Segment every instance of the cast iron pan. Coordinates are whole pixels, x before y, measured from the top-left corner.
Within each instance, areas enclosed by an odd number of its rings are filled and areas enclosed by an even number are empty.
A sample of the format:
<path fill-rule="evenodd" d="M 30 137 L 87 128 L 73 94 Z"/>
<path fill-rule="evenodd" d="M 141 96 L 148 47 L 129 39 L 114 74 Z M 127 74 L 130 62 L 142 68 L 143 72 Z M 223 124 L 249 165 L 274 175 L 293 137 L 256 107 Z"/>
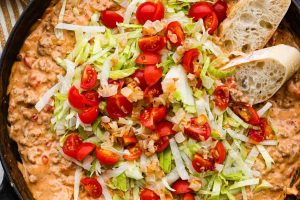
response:
<path fill-rule="evenodd" d="M 25 200 L 33 200 L 32 195 L 28 188 L 22 175 L 17 166 L 17 161 L 21 162 L 20 155 L 19 157 L 17 146 L 9 137 L 7 128 L 9 124 L 7 120 L 9 98 L 6 94 L 11 68 L 24 41 L 31 27 L 41 16 L 51 1 L 52 0 L 33 0 L 21 16 L 10 35 L 0 61 L 0 96 L 1 105 L 0 120 L 0 156 L 6 176 L 4 183 L 0 188 L 0 200 L 16 200 L 20 199 Z M 298 35 L 300 38 L 300 0 L 293 0 L 293 4 L 290 8 L 286 17 L 293 29 Z M 286 199 L 300 199 L 299 197 L 291 196 Z"/>

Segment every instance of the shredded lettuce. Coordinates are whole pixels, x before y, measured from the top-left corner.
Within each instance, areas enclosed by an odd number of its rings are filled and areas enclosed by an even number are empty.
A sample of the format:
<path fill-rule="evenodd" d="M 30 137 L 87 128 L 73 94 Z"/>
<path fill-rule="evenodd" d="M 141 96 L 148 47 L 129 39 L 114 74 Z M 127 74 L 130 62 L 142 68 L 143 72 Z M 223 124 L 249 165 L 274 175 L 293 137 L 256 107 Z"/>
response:
<path fill-rule="evenodd" d="M 255 179 L 249 179 L 237 182 L 230 186 L 229 189 L 232 190 L 234 189 L 243 187 L 253 185 L 257 185 L 259 183 L 259 179 L 257 178 L 253 178 Z"/>
<path fill-rule="evenodd" d="M 128 168 L 125 172 L 125 175 L 130 178 L 137 180 L 143 179 L 143 176 L 141 170 L 137 165 L 136 163 L 129 163 L 129 167 Z"/>
<path fill-rule="evenodd" d="M 109 77 L 114 80 L 121 79 L 125 78 L 133 74 L 137 68 L 133 67 L 131 68 L 125 69 L 112 71 L 110 72 Z"/>
<path fill-rule="evenodd" d="M 214 83 L 214 80 L 208 76 L 207 77 L 206 73 L 209 67 L 210 63 L 210 59 L 207 57 L 204 63 L 204 65 L 200 75 L 200 77 L 202 81 L 203 86 L 207 89 L 211 89 Z"/>
<path fill-rule="evenodd" d="M 103 26 L 85 26 L 70 24 L 62 23 L 58 23 L 55 27 L 55 29 L 61 30 L 65 30 L 74 31 L 80 30 L 84 32 L 93 33 L 100 33 L 105 32 L 105 27 Z"/>
<path fill-rule="evenodd" d="M 159 156 L 159 162 L 160 166 L 165 173 L 169 173 L 172 169 L 172 153 L 170 148 L 167 148 L 167 149 L 160 153 Z"/>
<path fill-rule="evenodd" d="M 254 192 L 258 192 L 262 190 L 268 189 L 273 187 L 272 184 L 271 184 L 267 181 L 266 180 L 262 180 L 261 184 L 257 185 L 254 190 Z"/>
<path fill-rule="evenodd" d="M 265 146 L 260 145 L 256 145 L 256 146 L 258 150 L 261 154 L 265 161 L 267 169 L 270 170 L 272 166 L 272 163 L 274 163 L 274 161 L 271 156 L 270 156 L 268 152 L 264 147 Z"/>
<path fill-rule="evenodd" d="M 112 178 L 108 186 L 112 189 L 117 189 L 122 191 L 125 192 L 128 190 L 127 179 L 125 173 L 120 174 L 119 176 Z"/>
<path fill-rule="evenodd" d="M 226 71 L 222 71 L 217 69 L 212 65 L 210 64 L 208 68 L 208 73 L 214 77 L 220 79 L 228 77 L 232 75 L 235 71 L 235 70 Z"/>

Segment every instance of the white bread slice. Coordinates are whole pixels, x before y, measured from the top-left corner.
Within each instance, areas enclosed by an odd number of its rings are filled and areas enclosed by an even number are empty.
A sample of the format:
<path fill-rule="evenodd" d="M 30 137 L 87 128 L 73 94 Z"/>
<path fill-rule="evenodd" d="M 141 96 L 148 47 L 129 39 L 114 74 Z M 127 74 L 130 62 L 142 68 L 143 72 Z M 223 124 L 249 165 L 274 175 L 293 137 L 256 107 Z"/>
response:
<path fill-rule="evenodd" d="M 246 95 L 250 98 L 250 103 L 255 104 L 260 103 L 267 100 L 275 94 L 280 88 L 293 74 L 299 70 L 300 66 L 300 52 L 296 48 L 286 45 L 279 45 L 255 51 L 242 57 L 237 58 L 233 60 L 229 63 L 220 69 L 225 70 L 231 69 L 234 67 L 236 71 L 233 76 L 238 85 L 238 88 Z"/>
<path fill-rule="evenodd" d="M 224 47 L 228 52 L 235 51 L 250 52 L 264 47 L 272 36 L 276 30 L 281 21 L 285 15 L 291 3 L 291 0 L 240 0 L 234 6 L 226 20 L 221 24 L 220 29 L 220 37 Z"/>

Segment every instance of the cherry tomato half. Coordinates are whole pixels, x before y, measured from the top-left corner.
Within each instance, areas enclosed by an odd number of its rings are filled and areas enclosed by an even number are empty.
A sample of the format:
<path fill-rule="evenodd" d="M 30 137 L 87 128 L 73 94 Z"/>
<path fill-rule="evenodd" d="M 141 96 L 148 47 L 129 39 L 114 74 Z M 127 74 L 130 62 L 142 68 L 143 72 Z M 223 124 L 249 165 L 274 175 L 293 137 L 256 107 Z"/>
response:
<path fill-rule="evenodd" d="M 87 156 L 95 149 L 96 145 L 92 143 L 86 142 L 84 143 L 82 143 L 78 146 L 76 155 L 76 159 L 80 161 L 84 160 L 86 157 Z"/>
<path fill-rule="evenodd" d="M 260 129 L 256 130 L 252 129 L 249 129 L 249 133 L 248 134 L 250 138 L 254 141 L 258 143 L 263 141 L 265 137 L 265 136 L 262 130 Z"/>
<path fill-rule="evenodd" d="M 228 7 L 227 3 L 221 0 L 218 0 L 213 6 L 213 8 L 218 18 L 218 21 L 221 23 L 227 16 L 227 11 Z"/>
<path fill-rule="evenodd" d="M 131 115 L 133 109 L 133 105 L 126 97 L 121 94 L 117 94 L 113 96 L 107 98 L 107 105 L 106 107 L 109 117 L 113 119 L 117 119 L 120 117 L 125 117 Z"/>
<path fill-rule="evenodd" d="M 215 147 L 212 151 L 212 156 L 214 157 L 214 161 L 219 164 L 221 164 L 225 161 L 226 155 L 227 154 L 224 146 L 222 142 L 218 141 Z"/>
<path fill-rule="evenodd" d="M 84 109 L 85 107 L 84 96 L 80 94 L 78 89 L 74 86 L 72 86 L 69 91 L 68 94 L 68 101 L 72 107 L 73 107 L 77 109 Z"/>
<path fill-rule="evenodd" d="M 112 29 L 117 27 L 117 23 L 122 23 L 124 21 L 123 17 L 114 11 L 113 11 L 106 10 L 101 12 L 101 20 L 104 25 L 109 28 Z"/>
<path fill-rule="evenodd" d="M 203 18 L 210 16 L 214 11 L 211 3 L 205 2 L 197 2 L 192 5 L 189 11 L 188 15 L 191 19 L 192 17 L 194 21 L 196 21 Z"/>
<path fill-rule="evenodd" d="M 146 3 L 142 3 L 137 9 L 136 14 L 137 19 L 140 24 L 144 24 L 147 20 L 153 21 L 160 20 L 164 17 L 164 7 L 162 3 L 158 2 L 159 3 L 149 2 L 144 2 Z"/>
<path fill-rule="evenodd" d="M 159 54 L 148 52 L 143 52 L 136 58 L 135 62 L 138 64 L 145 65 L 155 65 L 161 62 L 161 56 Z"/>
<path fill-rule="evenodd" d="M 211 133 L 210 125 L 209 125 L 205 116 L 201 115 L 199 117 L 191 118 L 190 122 L 187 125 L 184 129 L 184 133 L 186 134 L 193 139 L 197 141 L 202 141 L 206 140 L 210 137 Z M 204 121 L 201 119 L 199 118 L 205 118 Z"/>
<path fill-rule="evenodd" d="M 194 159 L 192 161 L 193 168 L 198 172 L 203 172 L 205 170 L 210 170 L 210 171 L 214 170 L 214 163 L 212 161 L 205 159 L 199 154 L 195 154 L 194 157 Z"/>
<path fill-rule="evenodd" d="M 182 199 L 183 200 L 195 200 L 195 199 L 194 195 L 190 193 L 186 193 L 186 195 L 185 193 Z"/>
<path fill-rule="evenodd" d="M 258 115 L 255 109 L 254 109 L 250 106 L 246 104 L 242 103 L 238 103 L 232 107 L 233 111 L 239 116 L 246 122 L 252 125 L 258 125 L 260 122 L 259 116 Z"/>
<path fill-rule="evenodd" d="M 180 179 L 178 180 L 174 183 L 172 184 L 172 188 L 177 191 L 171 192 L 174 194 L 183 194 L 192 192 L 192 190 L 193 189 L 189 188 L 189 182 L 186 180 L 182 180 Z"/>
<path fill-rule="evenodd" d="M 157 125 L 156 130 L 157 134 L 161 137 L 167 136 L 175 134 L 175 131 L 172 130 L 173 126 L 173 123 L 172 123 L 168 121 L 163 121 L 161 122 Z"/>
<path fill-rule="evenodd" d="M 273 133 L 272 127 L 269 124 L 266 118 L 261 118 L 260 121 L 259 125 L 259 129 L 249 129 L 249 133 L 248 134 L 250 138 L 254 141 L 258 143 L 261 142 Z"/>
<path fill-rule="evenodd" d="M 193 49 L 191 49 L 185 52 L 183 56 L 183 65 L 185 69 L 188 73 L 194 73 L 194 64 L 192 63 L 198 59 L 199 55 L 199 50 L 195 48 Z"/>
<path fill-rule="evenodd" d="M 158 82 L 161 79 L 162 75 L 162 68 L 158 68 L 154 65 L 147 65 L 144 70 L 144 77 L 146 82 L 148 86 L 151 86 Z"/>
<path fill-rule="evenodd" d="M 135 145 L 129 148 L 128 149 L 130 153 L 130 155 L 125 155 L 122 157 L 126 160 L 131 161 L 139 159 L 142 154 L 142 150 L 141 149 L 138 145 Z"/>
<path fill-rule="evenodd" d="M 156 35 L 154 36 L 146 36 L 139 39 L 138 44 L 140 49 L 145 52 L 149 52 L 156 53 L 163 49 L 166 45 L 166 40 L 164 36 Z"/>
<path fill-rule="evenodd" d="M 80 87 L 83 89 L 91 89 L 95 87 L 97 83 L 97 73 L 93 66 L 91 65 L 86 65 L 81 78 L 81 82 Z"/>
<path fill-rule="evenodd" d="M 137 138 L 134 136 L 129 136 L 125 135 L 124 134 L 123 139 L 124 146 L 127 146 L 135 144 L 138 142 Z"/>
<path fill-rule="evenodd" d="M 99 198 L 102 194 L 102 188 L 99 182 L 94 178 L 83 178 L 80 182 L 84 187 L 88 194 L 89 195 L 93 198 Z"/>
<path fill-rule="evenodd" d="M 132 78 L 137 79 L 138 79 L 138 82 L 140 83 L 138 83 L 140 88 L 144 91 L 146 89 L 147 85 L 147 84 L 144 77 L 144 70 L 140 69 L 137 69 L 133 75 L 132 74 Z"/>
<path fill-rule="evenodd" d="M 168 136 L 163 136 L 165 137 L 161 137 L 158 141 L 155 142 L 156 152 L 159 153 L 163 152 L 169 145 L 169 140 Z"/>
<path fill-rule="evenodd" d="M 147 188 L 143 188 L 140 193 L 140 200 L 160 200 L 160 197 L 153 191 Z"/>
<path fill-rule="evenodd" d="M 161 82 L 160 81 L 158 82 L 154 85 L 153 86 L 149 86 L 145 89 L 144 94 L 144 98 L 149 101 L 153 101 L 151 100 L 155 97 L 159 97 L 158 96 L 163 93 Z"/>
<path fill-rule="evenodd" d="M 182 45 L 183 42 L 185 38 L 184 32 L 179 22 L 178 21 L 174 21 L 170 23 L 169 23 L 166 29 L 166 33 L 168 41 L 173 45 L 176 46 Z"/>
<path fill-rule="evenodd" d="M 85 91 L 81 94 L 84 96 L 84 102 L 86 105 L 87 106 L 98 106 L 100 102 L 99 93 L 95 91 Z"/>
<path fill-rule="evenodd" d="M 206 30 L 210 30 L 207 32 L 212 35 L 218 27 L 219 23 L 218 18 L 215 12 L 211 12 L 213 13 L 209 16 L 204 18 L 204 25 Z"/>
<path fill-rule="evenodd" d="M 159 106 L 161 107 L 150 107 L 144 110 L 141 115 L 140 118 L 141 124 L 147 128 L 154 130 L 155 128 L 155 123 L 159 122 L 165 118 L 167 113 L 167 108 L 163 106 Z"/>
<path fill-rule="evenodd" d="M 216 87 L 216 88 L 213 94 L 214 98 L 215 99 L 213 99 L 217 107 L 221 109 L 221 110 L 225 110 L 228 106 L 230 97 L 229 90 L 229 88 L 228 87 L 223 85 L 224 86 L 220 86 Z"/>
<path fill-rule="evenodd" d="M 99 161 L 101 164 L 108 165 L 112 165 L 116 164 L 119 160 L 119 155 L 113 152 L 108 150 L 102 149 L 98 147 L 97 149 L 96 147 L 96 157 Z"/>
<path fill-rule="evenodd" d="M 93 106 L 95 107 L 91 107 L 87 108 L 80 113 L 79 112 L 79 117 L 82 122 L 86 124 L 91 124 L 96 120 L 98 116 L 100 111 L 99 112 L 99 107 L 97 106 Z"/>
<path fill-rule="evenodd" d="M 76 158 L 77 152 L 78 147 L 79 147 L 82 142 L 82 141 L 80 137 L 77 133 L 71 133 L 66 139 L 63 145 L 63 149 L 62 147 L 64 153 L 69 156 L 73 158 Z"/>

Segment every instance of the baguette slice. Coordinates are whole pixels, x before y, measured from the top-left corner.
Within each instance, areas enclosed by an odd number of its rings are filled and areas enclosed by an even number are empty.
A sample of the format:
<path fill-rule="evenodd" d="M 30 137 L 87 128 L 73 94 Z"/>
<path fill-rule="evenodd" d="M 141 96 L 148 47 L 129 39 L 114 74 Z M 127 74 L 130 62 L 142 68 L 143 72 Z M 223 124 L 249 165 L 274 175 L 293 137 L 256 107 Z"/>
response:
<path fill-rule="evenodd" d="M 293 74 L 299 70 L 300 66 L 300 52 L 296 48 L 286 45 L 279 45 L 255 51 L 242 57 L 237 58 L 233 60 L 229 63 L 220 69 L 225 70 L 231 69 L 234 67 L 236 71 L 233 76 L 238 85 L 238 88 L 246 95 L 250 98 L 250 103 L 255 104 L 260 103 L 267 100 L 275 94 L 280 88 Z"/>
<path fill-rule="evenodd" d="M 250 52 L 264 47 L 272 36 L 276 30 L 281 21 L 285 15 L 291 3 L 291 0 L 239 0 L 239 2 L 234 6 L 227 19 L 221 24 L 220 31 L 220 37 L 224 47 L 228 52 L 235 51 Z"/>

